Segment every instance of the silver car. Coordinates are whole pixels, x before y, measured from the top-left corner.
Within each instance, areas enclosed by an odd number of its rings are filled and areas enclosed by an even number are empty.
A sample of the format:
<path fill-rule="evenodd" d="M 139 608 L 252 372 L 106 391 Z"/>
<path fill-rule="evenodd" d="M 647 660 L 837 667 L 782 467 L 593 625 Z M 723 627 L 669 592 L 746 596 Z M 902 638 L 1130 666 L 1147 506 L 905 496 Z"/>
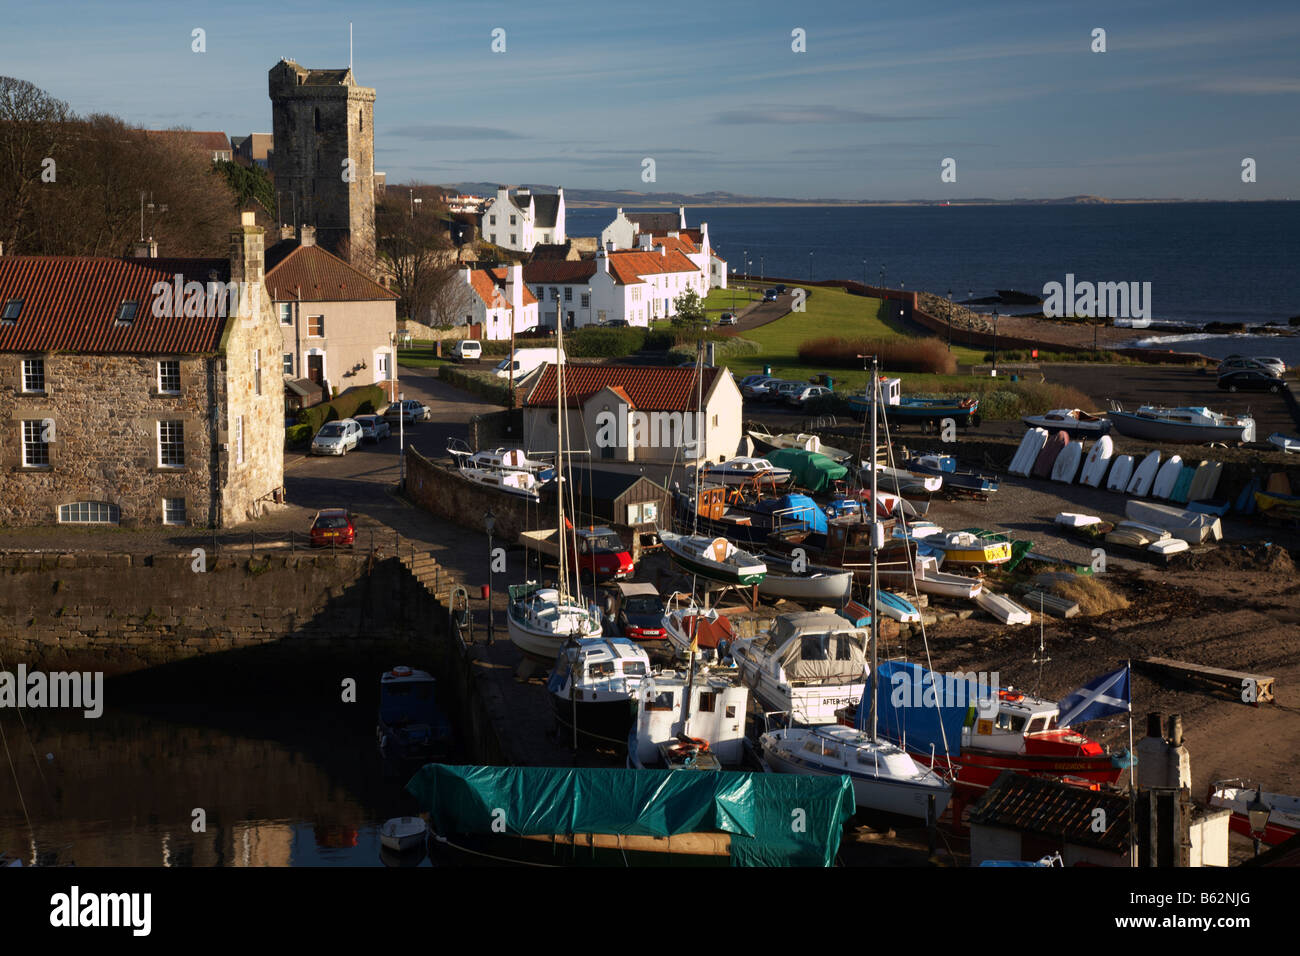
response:
<path fill-rule="evenodd" d="M 391 436 L 391 428 L 381 415 L 373 414 L 355 416 L 355 420 L 361 425 L 363 440 L 376 442 Z"/>
<path fill-rule="evenodd" d="M 344 456 L 349 451 L 358 448 L 362 439 L 362 427 L 355 419 L 348 418 L 325 423 L 313 439 L 310 450 L 312 455 L 329 455 Z"/>
<path fill-rule="evenodd" d="M 431 413 L 427 406 L 416 400 L 406 400 L 399 402 L 393 402 L 384 413 L 383 417 L 392 425 L 402 421 L 409 423 L 431 420 Z"/>

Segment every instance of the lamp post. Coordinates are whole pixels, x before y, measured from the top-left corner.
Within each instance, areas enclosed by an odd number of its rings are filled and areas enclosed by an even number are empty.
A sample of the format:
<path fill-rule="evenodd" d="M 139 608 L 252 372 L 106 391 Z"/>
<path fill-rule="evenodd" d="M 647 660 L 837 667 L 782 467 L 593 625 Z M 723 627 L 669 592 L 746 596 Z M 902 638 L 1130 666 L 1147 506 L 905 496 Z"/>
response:
<path fill-rule="evenodd" d="M 952 327 L 953 321 L 953 311 L 952 290 L 948 289 L 947 294 L 949 305 L 948 339 L 947 348 L 950 353 L 951 350 Z"/>
<path fill-rule="evenodd" d="M 968 345 L 973 339 L 973 312 L 969 310 L 969 304 L 973 299 L 973 289 L 968 289 Z"/>
<path fill-rule="evenodd" d="M 744 248 L 743 253 L 743 257 L 742 261 L 746 264 L 746 273 L 745 273 L 747 280 L 750 276 L 750 261 L 748 258 L 748 250 Z"/>
<path fill-rule="evenodd" d="M 994 338 L 993 361 L 992 376 L 997 377 L 997 328 L 999 316 L 997 309 L 995 308 L 992 313 L 992 317 L 994 326 Z"/>
<path fill-rule="evenodd" d="M 413 219 L 414 211 L 414 206 L 417 204 L 422 203 L 422 199 L 414 197 L 412 188 L 408 190 L 410 197 L 410 218 Z"/>
<path fill-rule="evenodd" d="M 494 636 L 494 627 L 493 598 L 494 591 L 493 580 L 493 534 L 495 526 L 495 514 L 489 509 L 484 516 L 484 523 L 488 538 L 489 576 L 488 593 L 488 642 L 490 646 L 493 642 Z"/>
<path fill-rule="evenodd" d="M 813 280 L 813 253 L 811 250 L 809 253 L 809 282 L 811 283 Z"/>
<path fill-rule="evenodd" d="M 593 311 L 594 307 L 593 294 L 592 286 L 588 286 L 586 290 L 587 299 L 588 325 L 592 324 Z M 647 327 L 649 326 L 649 322 L 647 319 Z"/>
<path fill-rule="evenodd" d="M 905 290 L 905 282 L 900 280 L 900 299 L 899 314 L 900 320 L 904 315 L 904 303 L 903 294 Z"/>
<path fill-rule="evenodd" d="M 736 275 L 737 267 L 733 266 L 731 269 L 732 277 L 731 290 L 733 294 L 733 314 L 736 307 Z"/>
<path fill-rule="evenodd" d="M 404 393 L 398 393 L 399 413 L 399 487 L 404 488 L 405 478 L 404 431 L 404 422 L 406 414 L 406 409 L 404 401 Z"/>
<path fill-rule="evenodd" d="M 1262 802 L 1262 785 L 1256 787 L 1255 797 L 1248 803 L 1246 808 L 1254 844 L 1254 855 L 1258 856 L 1260 852 L 1261 839 L 1265 832 L 1271 810 L 1268 804 Z"/>
<path fill-rule="evenodd" d="M 765 254 L 760 254 L 760 278 L 765 277 Z"/>

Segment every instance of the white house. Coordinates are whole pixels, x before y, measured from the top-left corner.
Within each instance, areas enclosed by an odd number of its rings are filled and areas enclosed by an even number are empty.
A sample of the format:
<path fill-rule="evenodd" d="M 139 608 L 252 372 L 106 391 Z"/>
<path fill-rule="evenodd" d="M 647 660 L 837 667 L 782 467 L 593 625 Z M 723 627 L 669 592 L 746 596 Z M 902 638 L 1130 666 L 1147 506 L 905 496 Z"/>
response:
<path fill-rule="evenodd" d="M 697 461 L 696 435 L 703 436 L 698 456 L 707 462 L 721 462 L 735 455 L 742 436 L 742 397 L 727 369 L 704 368 L 702 380 L 697 384 L 695 369 L 642 366 L 567 366 L 565 371 L 566 431 L 570 448 L 590 448 L 592 464 L 603 462 L 678 464 Z M 524 407 L 524 442 L 530 448 L 556 448 L 556 367 L 548 365 L 527 396 Z M 698 402 L 697 389 L 703 392 L 702 409 Z"/>
<path fill-rule="evenodd" d="M 529 252 L 538 244 L 563 244 L 566 240 L 564 195 L 562 187 L 555 193 L 532 193 L 529 189 L 521 188 L 511 191 L 510 186 L 498 186 L 497 196 L 488 202 L 483 211 L 480 235 L 495 245 L 514 251 Z"/>
<path fill-rule="evenodd" d="M 489 340 L 510 339 L 512 327 L 515 334 L 537 327 L 539 306 L 537 299 L 525 284 L 520 264 L 508 268 L 482 269 L 466 268 L 463 273 L 465 281 L 473 293 L 468 299 L 466 324 L 482 324 L 483 338 Z"/>
<path fill-rule="evenodd" d="M 687 229 L 684 206 L 679 208 L 676 214 L 669 212 L 633 212 L 629 217 L 622 208 L 618 208 L 614 219 L 601 233 L 601 248 L 609 248 L 612 242 L 614 249 L 630 249 L 636 247 L 636 238 L 639 233 L 666 234 L 670 231 L 681 231 Z"/>

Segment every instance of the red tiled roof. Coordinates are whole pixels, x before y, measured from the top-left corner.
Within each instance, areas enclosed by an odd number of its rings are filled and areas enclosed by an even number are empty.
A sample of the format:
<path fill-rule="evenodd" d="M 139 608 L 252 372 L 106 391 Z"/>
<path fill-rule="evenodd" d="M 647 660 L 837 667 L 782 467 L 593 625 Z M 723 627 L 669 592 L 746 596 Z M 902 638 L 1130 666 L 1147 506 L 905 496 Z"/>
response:
<path fill-rule="evenodd" d="M 315 245 L 301 246 L 294 240 L 283 240 L 267 251 L 266 286 L 274 301 L 300 300 L 311 302 L 368 301 L 398 299 L 398 295 L 375 282 L 348 263 Z"/>
<path fill-rule="evenodd" d="M 566 364 L 565 371 L 566 406 L 576 407 L 604 388 L 619 389 L 632 407 L 649 411 L 686 411 L 695 409 L 697 389 L 694 368 L 668 368 L 647 366 L 578 366 Z M 530 407 L 554 406 L 556 402 L 556 366 L 548 365 L 528 396 L 526 405 Z M 707 367 L 703 372 L 702 393 L 707 396 L 720 369 Z"/>
<path fill-rule="evenodd" d="M 651 245 L 663 245 L 670 253 L 677 251 L 686 254 L 694 254 L 701 251 L 690 238 L 683 236 L 676 237 L 665 235 L 656 236 L 651 235 Z M 649 235 L 650 234 L 638 234 L 638 240 L 641 235 Z"/>
<path fill-rule="evenodd" d="M 154 317 L 152 287 L 161 281 L 173 286 L 175 274 L 206 284 L 215 271 L 217 282 L 229 279 L 229 262 L 221 259 L 194 259 L 0 256 L 0 310 L 7 301 L 22 298 L 24 305 L 15 325 L 0 323 L 0 351 L 56 351 L 143 354 L 186 354 L 212 352 L 218 348 L 226 320 L 221 317 Z M 116 325 L 118 310 L 123 301 L 136 301 L 138 306 L 134 320 L 129 325 Z"/>
<path fill-rule="evenodd" d="M 641 281 L 640 277 L 644 276 L 667 273 L 698 272 L 699 268 L 680 252 L 671 251 L 665 256 L 656 251 L 621 251 L 610 254 L 610 270 L 619 284 L 634 284 Z"/>
<path fill-rule="evenodd" d="M 506 291 L 508 272 L 504 266 L 490 270 L 478 269 L 471 270 L 471 287 L 489 308 L 510 308 L 510 301 Z M 522 288 L 522 306 L 537 304 L 538 300 L 526 284 L 521 282 Z M 493 305 L 498 292 L 500 296 L 501 305 Z"/>

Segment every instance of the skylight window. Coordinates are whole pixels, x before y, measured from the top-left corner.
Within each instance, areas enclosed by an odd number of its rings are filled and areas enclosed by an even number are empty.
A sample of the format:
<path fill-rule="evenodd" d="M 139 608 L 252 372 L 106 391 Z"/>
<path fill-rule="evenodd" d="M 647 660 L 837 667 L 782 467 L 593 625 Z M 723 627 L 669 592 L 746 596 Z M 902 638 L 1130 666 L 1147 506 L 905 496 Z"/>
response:
<path fill-rule="evenodd" d="M 119 307 L 116 321 L 120 324 L 130 324 L 136 316 L 138 305 L 137 301 L 123 301 Z"/>
<path fill-rule="evenodd" d="M 2 313 L 0 313 L 0 320 L 9 323 L 15 323 L 19 317 L 24 303 L 24 299 L 11 299 L 6 302 Z"/>

